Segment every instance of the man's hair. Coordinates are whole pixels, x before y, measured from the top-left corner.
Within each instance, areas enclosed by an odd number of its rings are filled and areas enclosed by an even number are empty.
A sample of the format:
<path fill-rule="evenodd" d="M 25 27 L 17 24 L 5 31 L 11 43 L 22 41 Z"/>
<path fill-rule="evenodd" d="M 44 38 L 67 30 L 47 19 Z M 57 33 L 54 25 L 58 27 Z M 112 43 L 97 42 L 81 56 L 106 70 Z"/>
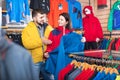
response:
<path fill-rule="evenodd" d="M 43 12 L 43 11 L 39 9 L 36 9 L 32 11 L 32 17 L 35 17 L 38 13 L 43 14 L 45 14 L 45 12 Z"/>

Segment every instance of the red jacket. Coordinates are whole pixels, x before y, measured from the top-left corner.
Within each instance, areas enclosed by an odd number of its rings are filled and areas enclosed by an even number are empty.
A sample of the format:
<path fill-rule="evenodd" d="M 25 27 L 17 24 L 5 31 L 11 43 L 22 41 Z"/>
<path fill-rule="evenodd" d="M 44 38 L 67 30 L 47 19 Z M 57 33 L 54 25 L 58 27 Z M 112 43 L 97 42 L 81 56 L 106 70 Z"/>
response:
<path fill-rule="evenodd" d="M 92 7 L 91 6 L 87 6 L 83 9 L 83 13 L 86 15 L 83 19 L 83 23 L 84 35 L 86 39 L 87 43 L 88 42 L 96 41 L 96 38 L 103 38 L 103 34 L 100 22 L 99 21 L 97 18 L 98 17 L 95 17 L 92 11 Z M 85 14 L 85 9 L 88 8 L 91 12 L 91 14 Z"/>
<path fill-rule="evenodd" d="M 97 0 L 97 2 L 98 6 L 105 5 L 107 5 L 107 0 Z"/>
<path fill-rule="evenodd" d="M 64 27 L 60 26 L 58 27 L 51 32 L 48 39 L 50 39 L 52 42 L 52 44 L 48 45 L 47 46 L 46 52 L 50 52 L 59 46 L 60 40 L 63 35 L 63 28 Z M 69 33 L 70 31 L 71 30 L 65 29 L 65 34 Z"/>

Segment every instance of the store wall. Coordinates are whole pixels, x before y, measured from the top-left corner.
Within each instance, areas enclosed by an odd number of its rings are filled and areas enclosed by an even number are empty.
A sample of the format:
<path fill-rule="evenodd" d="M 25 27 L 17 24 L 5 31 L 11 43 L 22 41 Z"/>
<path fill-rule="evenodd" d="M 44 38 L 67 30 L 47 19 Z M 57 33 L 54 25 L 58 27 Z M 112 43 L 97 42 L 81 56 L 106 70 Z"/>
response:
<path fill-rule="evenodd" d="M 118 0 L 113 0 L 107 0 L 107 7 L 102 9 L 98 9 L 97 6 L 97 0 L 78 0 L 81 4 L 82 5 L 82 9 L 85 7 L 83 6 L 90 5 L 93 7 L 93 11 L 95 15 L 99 20 L 102 26 L 103 33 L 106 34 L 110 34 L 110 33 L 107 29 L 108 18 L 110 10 L 110 8 L 114 3 L 114 2 Z M 3 4 L 2 2 L 2 9 L 5 9 L 5 5 L 4 1 L 6 0 L 2 0 Z M 112 31 L 112 33 L 120 33 L 120 31 Z M 113 37 L 120 37 L 118 35 L 116 36 L 114 35 Z M 111 1 L 111 4 L 112 5 L 110 6 L 110 1 Z M 84 14 L 82 14 L 83 16 L 84 18 Z M 29 0 L 29 1 L 30 1 L 31 0 Z"/>

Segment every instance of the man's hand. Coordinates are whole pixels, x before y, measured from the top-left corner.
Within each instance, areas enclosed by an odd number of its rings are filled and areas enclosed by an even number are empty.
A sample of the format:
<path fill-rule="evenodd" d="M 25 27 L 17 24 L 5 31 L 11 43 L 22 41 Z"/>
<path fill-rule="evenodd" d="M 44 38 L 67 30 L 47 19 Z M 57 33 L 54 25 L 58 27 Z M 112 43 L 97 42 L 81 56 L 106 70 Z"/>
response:
<path fill-rule="evenodd" d="M 45 58 L 48 58 L 49 56 L 48 52 L 45 52 L 44 55 Z"/>
<path fill-rule="evenodd" d="M 47 45 L 52 43 L 52 41 L 43 37 L 44 38 L 41 38 L 43 43 Z"/>

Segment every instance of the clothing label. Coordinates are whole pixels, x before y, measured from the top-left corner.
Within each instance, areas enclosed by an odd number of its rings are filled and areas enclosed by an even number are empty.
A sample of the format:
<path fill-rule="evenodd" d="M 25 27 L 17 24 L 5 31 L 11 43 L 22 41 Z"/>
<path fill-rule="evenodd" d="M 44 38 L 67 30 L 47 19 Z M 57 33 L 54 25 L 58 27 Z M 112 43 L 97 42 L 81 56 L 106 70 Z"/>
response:
<path fill-rule="evenodd" d="M 61 10 L 63 9 L 63 5 L 60 3 L 58 6 L 60 11 Z"/>

